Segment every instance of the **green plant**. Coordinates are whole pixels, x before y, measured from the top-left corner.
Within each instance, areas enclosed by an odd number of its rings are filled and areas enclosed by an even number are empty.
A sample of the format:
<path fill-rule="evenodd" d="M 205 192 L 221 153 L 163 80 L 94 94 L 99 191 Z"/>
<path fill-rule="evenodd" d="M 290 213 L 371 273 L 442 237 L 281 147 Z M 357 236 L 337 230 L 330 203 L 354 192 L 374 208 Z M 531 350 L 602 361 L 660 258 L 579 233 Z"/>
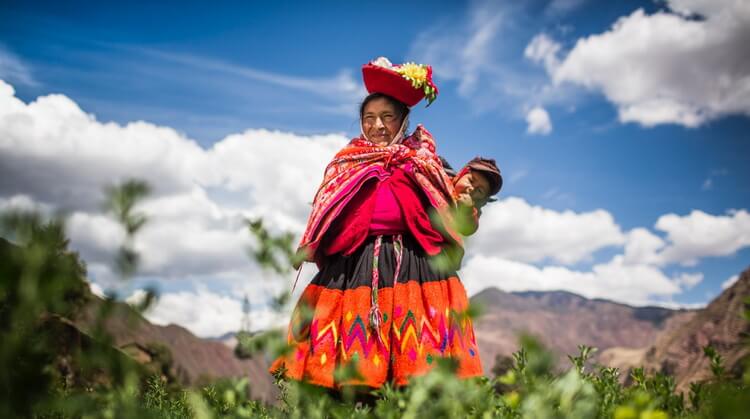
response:
<path fill-rule="evenodd" d="M 578 355 L 569 356 L 573 368 L 559 373 L 554 370 L 554 356 L 531 336 L 520 337 L 520 349 L 497 365 L 496 378 L 463 380 L 455 376 L 456 363 L 449 358 L 438 361 L 434 370 L 402 387 L 387 385 L 379 389 L 347 388 L 339 392 L 276 377 L 281 397 L 278 405 L 266 405 L 248 397 L 249 379 L 215 381 L 198 388 L 183 388 L 169 382 L 169 374 L 144 368 L 113 346 L 103 323 L 114 307 L 113 300 L 106 300 L 98 314 L 101 324 L 88 336 L 69 325 L 89 299 L 85 265 L 68 247 L 63 218 L 32 213 L 8 213 L 0 215 L 0 237 L 0 250 L 0 400 L 0 417 L 71 418 L 376 418 L 457 417 L 482 418 L 741 418 L 750 410 L 750 369 L 745 365 L 745 372 L 739 380 L 727 373 L 723 357 L 712 347 L 703 348 L 714 377 L 708 381 L 691 384 L 687 404 L 682 394 L 676 392 L 674 378 L 663 374 L 651 374 L 641 367 L 631 371 L 632 385 L 621 385 L 619 370 L 590 364 L 595 349 L 581 344 Z M 146 215 L 136 212 L 137 204 L 149 190 L 145 184 L 129 181 L 123 186 L 108 189 L 109 209 L 122 224 L 127 238 L 115 263 L 124 281 L 138 269 L 138 258 L 133 249 L 134 238 L 147 221 Z M 248 224 L 260 247 L 252 253 L 256 262 L 269 271 L 284 273 L 294 261 L 290 235 L 274 236 L 257 220 Z M 239 333 L 238 354 L 249 357 L 261 353 L 273 358 L 287 349 L 283 332 L 273 331 L 255 334 Z M 156 362 L 168 370 L 172 357 L 165 347 L 154 343 L 146 348 Z M 336 371 L 339 381 L 357 377 L 355 363 Z M 277 296 L 273 306 L 280 310 L 290 301 L 288 291 Z M 473 306 L 465 315 L 476 317 L 482 311 Z M 141 310 L 157 297 L 153 292 Z"/>

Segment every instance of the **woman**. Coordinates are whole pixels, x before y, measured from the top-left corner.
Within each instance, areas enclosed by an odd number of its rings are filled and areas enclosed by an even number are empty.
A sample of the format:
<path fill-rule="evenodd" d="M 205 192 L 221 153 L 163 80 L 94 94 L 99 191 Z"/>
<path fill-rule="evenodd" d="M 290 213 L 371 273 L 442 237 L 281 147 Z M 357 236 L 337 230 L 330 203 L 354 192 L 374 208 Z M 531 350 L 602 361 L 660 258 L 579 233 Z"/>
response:
<path fill-rule="evenodd" d="M 431 80 L 431 67 L 412 64 L 396 66 L 382 58 L 363 66 L 363 78 L 370 94 L 360 106 L 361 134 L 337 154 L 327 168 L 300 246 L 308 259 L 318 264 L 319 272 L 302 293 L 289 326 L 290 353 L 274 362 L 271 371 L 284 369 L 287 377 L 331 388 L 347 385 L 382 386 L 386 381 L 405 386 L 410 377 L 426 373 L 442 356 L 458 359 L 458 374 L 462 378 L 483 375 L 470 317 L 462 315 L 468 305 L 466 293 L 453 268 L 432 262 L 440 255 L 460 258 L 461 237 L 452 227 L 456 197 L 451 180 L 445 173 L 435 151 L 435 144 L 429 132 L 419 125 L 409 137 L 403 137 L 408 124 L 409 107 L 426 97 L 431 104 L 438 92 Z M 334 373 L 337 367 L 355 364 L 360 378 L 337 381 Z"/>

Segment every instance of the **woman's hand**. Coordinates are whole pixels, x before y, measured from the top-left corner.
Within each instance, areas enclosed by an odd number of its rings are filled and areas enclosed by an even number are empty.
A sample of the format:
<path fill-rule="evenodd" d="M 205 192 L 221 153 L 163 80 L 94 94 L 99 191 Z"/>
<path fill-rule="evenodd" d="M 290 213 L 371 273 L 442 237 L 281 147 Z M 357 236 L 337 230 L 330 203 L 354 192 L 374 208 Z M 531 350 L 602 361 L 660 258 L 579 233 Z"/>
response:
<path fill-rule="evenodd" d="M 461 206 L 468 207 L 472 207 L 474 206 L 474 202 L 470 195 L 466 193 L 462 193 L 457 196 L 457 203 Z"/>
<path fill-rule="evenodd" d="M 467 236 L 475 233 L 478 227 L 478 212 L 473 205 L 473 201 L 468 196 L 468 204 L 466 199 L 461 198 L 462 193 L 458 198 L 458 206 L 455 210 L 454 225 L 454 229 L 464 236 Z"/>

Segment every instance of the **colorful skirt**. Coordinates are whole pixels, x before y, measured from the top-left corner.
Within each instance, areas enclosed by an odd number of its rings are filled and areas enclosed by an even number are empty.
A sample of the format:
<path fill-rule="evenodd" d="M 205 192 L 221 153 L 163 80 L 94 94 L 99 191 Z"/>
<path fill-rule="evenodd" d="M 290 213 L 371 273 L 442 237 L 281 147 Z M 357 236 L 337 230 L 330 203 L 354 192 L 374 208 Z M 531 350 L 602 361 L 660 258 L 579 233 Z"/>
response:
<path fill-rule="evenodd" d="M 483 375 L 471 319 L 464 314 L 468 306 L 466 291 L 455 271 L 442 271 L 433 266 L 429 258 L 414 240 L 407 236 L 400 240 L 385 235 L 380 241 L 373 235 L 351 256 L 334 255 L 304 290 L 292 315 L 288 331 L 289 353 L 273 362 L 271 372 L 284 369 L 287 377 L 330 388 L 346 385 L 363 385 L 377 388 L 388 382 L 405 386 L 411 377 L 424 374 L 437 364 L 437 358 L 450 357 L 458 362 L 457 376 L 466 378 Z M 334 373 L 337 368 L 354 363 L 361 379 L 338 381 Z M 380 315 L 371 323 L 374 298 Z M 373 295 L 373 266 L 377 265 L 375 294 Z"/>

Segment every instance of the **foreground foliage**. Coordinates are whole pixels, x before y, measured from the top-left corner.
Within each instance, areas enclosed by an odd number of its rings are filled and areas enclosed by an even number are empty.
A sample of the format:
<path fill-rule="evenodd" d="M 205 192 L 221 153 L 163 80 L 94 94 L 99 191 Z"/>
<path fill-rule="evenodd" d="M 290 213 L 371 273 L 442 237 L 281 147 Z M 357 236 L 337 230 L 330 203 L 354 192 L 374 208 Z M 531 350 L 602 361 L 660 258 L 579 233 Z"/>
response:
<path fill-rule="evenodd" d="M 709 346 L 704 353 L 711 361 L 712 380 L 692 384 L 688 394 L 676 393 L 673 378 L 635 368 L 626 387 L 621 384 L 620 370 L 589 365 L 594 349 L 582 345 L 578 355 L 570 356 L 571 368 L 561 374 L 553 369 L 553 356 L 532 338 L 521 337 L 521 350 L 508 362 L 495 368 L 496 377 L 461 381 L 455 377 L 456 363 L 444 358 L 430 374 L 417 378 L 406 388 L 385 387 L 375 391 L 349 389 L 337 393 L 301 383 L 277 379 L 281 396 L 278 404 L 270 406 L 249 398 L 253 386 L 247 379 L 219 381 L 195 390 L 177 386 L 164 371 L 145 368 L 112 346 L 103 326 L 112 302 L 102 305 L 99 325 L 91 336 L 79 336 L 68 325 L 88 300 L 85 263 L 68 250 L 62 218 L 45 218 L 35 213 L 10 213 L 0 216 L 0 235 L 14 242 L 0 241 L 0 417 L 73 418 L 392 418 L 441 417 L 502 418 L 741 418 L 750 411 L 750 370 L 746 364 L 742 378 L 729 377 L 720 355 Z M 124 225 L 127 239 L 116 256 L 115 266 L 125 279 L 137 269 L 138 256 L 133 250 L 133 237 L 146 222 L 145 215 L 135 213 L 136 202 L 149 191 L 145 185 L 133 182 L 108 190 L 111 213 Z M 294 255 L 289 251 L 291 236 L 272 236 L 258 220 L 249 223 L 250 232 L 258 239 L 258 249 L 253 251 L 255 261 L 271 270 L 283 271 Z M 242 336 L 237 355 L 272 357 L 286 349 L 280 333 Z M 351 366 L 338 372 L 341 380 L 356 374 L 356 368 Z M 290 299 L 287 292 L 276 299 L 280 307 Z M 138 309 L 145 309 L 155 296 L 151 294 Z M 157 347 L 161 359 L 171 359 L 168 353 Z"/>

